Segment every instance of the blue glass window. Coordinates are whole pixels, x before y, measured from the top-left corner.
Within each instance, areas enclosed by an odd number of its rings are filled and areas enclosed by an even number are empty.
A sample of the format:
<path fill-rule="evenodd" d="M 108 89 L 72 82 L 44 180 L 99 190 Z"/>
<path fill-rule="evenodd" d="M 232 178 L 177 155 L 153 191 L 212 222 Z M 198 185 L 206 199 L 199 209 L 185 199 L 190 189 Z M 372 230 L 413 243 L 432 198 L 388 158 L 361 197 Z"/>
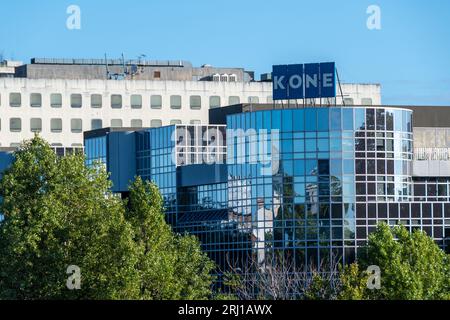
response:
<path fill-rule="evenodd" d="M 343 130 L 353 130 L 353 109 L 350 109 L 347 108 L 343 109 Z"/>
<path fill-rule="evenodd" d="M 305 110 L 305 127 L 306 131 L 317 131 L 317 109 L 313 108 L 308 108 L 306 109 Z"/>
<path fill-rule="evenodd" d="M 304 131 L 304 110 L 294 110 L 293 113 L 293 130 L 296 131 Z"/>
<path fill-rule="evenodd" d="M 330 110 L 330 116 L 331 130 L 336 131 L 340 131 L 341 129 L 341 110 L 339 109 L 333 108 L 331 109 Z"/>
<path fill-rule="evenodd" d="M 322 108 L 317 110 L 317 127 L 318 131 L 328 131 L 329 129 L 329 109 L 327 108 Z"/>
<path fill-rule="evenodd" d="M 364 130 L 365 128 L 365 109 L 355 109 L 355 129 L 358 130 Z"/>

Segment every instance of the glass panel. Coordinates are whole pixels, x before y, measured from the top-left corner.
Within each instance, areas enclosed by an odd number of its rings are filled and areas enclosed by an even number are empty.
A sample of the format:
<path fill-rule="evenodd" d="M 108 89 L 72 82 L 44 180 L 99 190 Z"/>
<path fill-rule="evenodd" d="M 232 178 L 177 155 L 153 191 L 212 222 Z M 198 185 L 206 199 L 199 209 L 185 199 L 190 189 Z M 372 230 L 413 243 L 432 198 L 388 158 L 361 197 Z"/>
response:
<path fill-rule="evenodd" d="M 154 127 L 161 127 L 162 125 L 162 121 L 158 119 L 153 119 L 155 120 L 151 120 L 150 126 L 153 128 Z"/>
<path fill-rule="evenodd" d="M 119 128 L 123 126 L 122 120 L 120 119 L 112 119 L 111 122 L 111 127 L 115 128 Z"/>
<path fill-rule="evenodd" d="M 76 133 L 78 133 L 82 132 L 82 119 L 71 119 L 71 132 Z"/>
<path fill-rule="evenodd" d="M 220 97 L 218 96 L 211 96 L 209 100 L 209 104 L 211 109 L 214 108 L 219 108 L 221 105 Z"/>
<path fill-rule="evenodd" d="M 170 105 L 172 109 L 181 109 L 182 105 L 182 99 L 180 95 L 172 95 L 170 98 Z"/>
<path fill-rule="evenodd" d="M 193 95 L 195 96 L 190 96 L 190 108 L 193 109 L 201 109 L 201 96 L 197 95 Z"/>
<path fill-rule="evenodd" d="M 315 108 L 308 108 L 306 109 L 305 110 L 305 130 L 308 131 L 317 131 L 317 113 Z"/>
<path fill-rule="evenodd" d="M 330 116 L 331 126 L 331 130 L 336 131 L 340 131 L 341 129 L 341 110 L 339 109 L 334 108 L 330 109 Z"/>
<path fill-rule="evenodd" d="M 255 96 L 252 96 L 248 97 L 248 103 L 259 103 L 259 97 Z"/>
<path fill-rule="evenodd" d="M 41 132 L 42 130 L 42 119 L 40 118 L 31 118 L 30 121 L 30 128 L 31 132 Z"/>
<path fill-rule="evenodd" d="M 91 130 L 101 129 L 102 127 L 102 120 L 100 119 L 92 119 L 91 122 Z"/>
<path fill-rule="evenodd" d="M 122 96 L 120 95 L 111 95 L 111 108 L 118 109 L 122 108 Z"/>
<path fill-rule="evenodd" d="M 62 106 L 62 95 L 58 93 L 55 93 L 50 95 L 50 103 L 52 108 L 61 108 Z"/>
<path fill-rule="evenodd" d="M 233 105 L 240 104 L 240 97 L 238 96 L 230 96 L 228 102 L 229 105 Z"/>
<path fill-rule="evenodd" d="M 91 97 L 91 108 L 102 108 L 102 95 L 98 94 L 92 94 Z"/>
<path fill-rule="evenodd" d="M 33 107 L 41 107 L 42 103 L 42 97 L 40 93 L 32 93 L 30 96 L 30 106 Z"/>
<path fill-rule="evenodd" d="M 20 107 L 21 105 L 21 94 L 19 93 L 10 93 L 9 97 L 10 101 L 10 106 L 13 107 Z"/>
<path fill-rule="evenodd" d="M 131 108 L 135 109 L 139 109 L 142 108 L 142 96 L 140 95 L 131 95 L 130 100 Z"/>
<path fill-rule="evenodd" d="M 74 108 L 81 108 L 82 106 L 82 95 L 80 94 L 71 94 L 71 107 Z"/>
<path fill-rule="evenodd" d="M 365 110 L 363 109 L 355 109 L 355 129 L 358 130 L 364 130 L 365 128 Z"/>
<path fill-rule="evenodd" d="M 329 109 L 327 108 L 322 108 L 317 110 L 317 130 L 320 131 L 328 131 L 329 129 Z"/>
<path fill-rule="evenodd" d="M 55 119 L 51 119 L 51 132 L 58 133 L 62 131 L 62 119 L 58 118 L 53 118 Z"/>
<path fill-rule="evenodd" d="M 130 125 L 132 126 L 130 127 L 137 128 L 142 128 L 143 124 L 142 120 L 140 119 L 132 119 Z"/>
<path fill-rule="evenodd" d="M 162 96 L 160 95 L 152 95 L 151 98 L 151 108 L 154 109 L 161 109 L 162 107 Z"/>
<path fill-rule="evenodd" d="M 353 132 L 353 109 L 343 109 L 343 116 L 342 114 L 343 122 L 343 130 L 352 130 Z"/>

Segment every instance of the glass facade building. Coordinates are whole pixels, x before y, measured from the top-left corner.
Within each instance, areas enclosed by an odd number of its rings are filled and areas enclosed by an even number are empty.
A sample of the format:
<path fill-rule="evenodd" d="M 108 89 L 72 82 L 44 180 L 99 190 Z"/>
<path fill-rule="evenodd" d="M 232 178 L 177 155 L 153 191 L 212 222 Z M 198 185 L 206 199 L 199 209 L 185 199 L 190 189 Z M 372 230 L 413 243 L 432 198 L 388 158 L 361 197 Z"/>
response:
<path fill-rule="evenodd" d="M 445 238 L 450 236 L 450 177 L 416 177 L 412 171 L 414 159 L 413 111 L 407 108 L 387 107 L 307 107 L 292 109 L 272 109 L 231 113 L 226 116 L 226 125 L 194 126 L 173 125 L 165 127 L 118 132 L 123 138 L 113 138 L 104 129 L 85 133 L 85 147 L 88 165 L 95 158 L 105 162 L 109 171 L 114 170 L 120 174 L 112 174 L 112 179 L 118 179 L 116 192 L 127 193 L 125 180 L 137 175 L 155 182 L 163 195 L 168 220 L 177 232 L 188 232 L 197 236 L 201 241 L 203 248 L 218 265 L 219 272 L 231 267 L 239 269 L 254 263 L 264 264 L 272 254 L 282 255 L 300 272 L 310 265 L 325 264 L 335 258 L 344 263 L 352 262 L 378 223 L 385 222 L 391 225 L 403 224 L 410 230 L 421 229 L 434 238 L 440 246 L 445 246 Z M 127 156 L 128 161 L 112 159 Z M 111 141 L 98 138 L 107 135 Z M 128 151 L 124 153 L 122 148 L 125 143 Z"/>

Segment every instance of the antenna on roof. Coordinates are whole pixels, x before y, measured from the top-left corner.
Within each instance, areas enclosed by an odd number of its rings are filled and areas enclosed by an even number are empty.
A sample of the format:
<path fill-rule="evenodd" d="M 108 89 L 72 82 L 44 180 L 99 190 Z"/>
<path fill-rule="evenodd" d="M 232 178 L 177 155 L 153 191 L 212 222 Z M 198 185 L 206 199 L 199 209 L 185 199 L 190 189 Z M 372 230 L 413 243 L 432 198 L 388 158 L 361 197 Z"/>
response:
<path fill-rule="evenodd" d="M 108 65 L 107 55 L 105 52 L 105 59 L 106 75 L 106 79 L 108 79 L 109 81 L 110 77 Z"/>

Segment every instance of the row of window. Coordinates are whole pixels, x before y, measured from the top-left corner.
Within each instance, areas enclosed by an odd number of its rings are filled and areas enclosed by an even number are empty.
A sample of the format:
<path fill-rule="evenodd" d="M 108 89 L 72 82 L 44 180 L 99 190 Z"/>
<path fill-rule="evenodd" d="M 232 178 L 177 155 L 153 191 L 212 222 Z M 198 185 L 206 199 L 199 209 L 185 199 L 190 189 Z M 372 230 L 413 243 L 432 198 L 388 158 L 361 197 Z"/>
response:
<path fill-rule="evenodd" d="M 22 132 L 22 118 L 9 118 L 9 128 L 10 132 Z M 60 118 L 52 118 L 50 121 L 50 131 L 54 133 L 58 133 L 62 132 L 63 128 L 62 119 Z M 83 132 L 83 123 L 82 119 L 76 118 L 70 120 L 71 125 L 70 127 L 72 133 L 79 133 Z M 30 132 L 41 132 L 43 127 L 41 118 L 30 118 Z M 103 119 L 91 119 L 91 130 L 94 130 L 103 128 Z M 137 128 L 143 128 L 143 123 L 142 119 L 132 119 L 130 122 L 130 127 Z M 111 119 L 110 123 L 110 127 L 123 127 L 123 119 Z M 162 120 L 158 119 L 154 119 L 150 121 L 150 127 L 162 127 Z M 170 125 L 181 124 L 183 120 L 176 119 L 170 120 Z M 197 124 L 201 124 L 201 120 L 191 120 L 190 124 L 196 125 Z M 0 121 L 0 131 L 1 129 L 1 119 Z"/>
<path fill-rule="evenodd" d="M 9 107 L 22 107 L 22 93 L 13 92 L 9 94 Z M 103 108 L 103 95 L 99 94 L 90 94 L 90 104 L 91 108 Z M 123 106 L 123 97 L 119 94 L 114 94 L 110 96 L 110 106 L 114 109 L 121 109 Z M 58 93 L 50 94 L 50 104 L 52 108 L 61 108 L 63 104 L 62 94 Z M 143 105 L 142 95 L 136 94 L 132 94 L 130 97 L 130 105 L 132 109 L 141 109 Z M 192 95 L 189 99 L 189 103 L 190 109 L 197 110 L 201 109 L 202 105 L 202 97 L 199 95 Z M 73 108 L 81 108 L 83 104 L 83 99 L 82 94 L 70 94 L 70 106 Z M 163 97 L 160 95 L 151 95 L 150 100 L 150 107 L 153 109 L 161 109 L 163 105 Z M 39 93 L 30 93 L 30 106 L 38 108 L 42 106 L 42 95 Z M 182 109 L 182 95 L 170 95 L 170 107 L 173 109 Z M 209 96 L 209 108 L 217 108 L 221 106 L 221 96 Z M 240 104 L 240 96 L 230 96 L 228 99 L 228 105 Z M 259 97 L 255 96 L 250 96 L 248 99 L 248 103 L 259 103 Z M 0 106 L 1 104 L 1 96 L 0 98 Z"/>

